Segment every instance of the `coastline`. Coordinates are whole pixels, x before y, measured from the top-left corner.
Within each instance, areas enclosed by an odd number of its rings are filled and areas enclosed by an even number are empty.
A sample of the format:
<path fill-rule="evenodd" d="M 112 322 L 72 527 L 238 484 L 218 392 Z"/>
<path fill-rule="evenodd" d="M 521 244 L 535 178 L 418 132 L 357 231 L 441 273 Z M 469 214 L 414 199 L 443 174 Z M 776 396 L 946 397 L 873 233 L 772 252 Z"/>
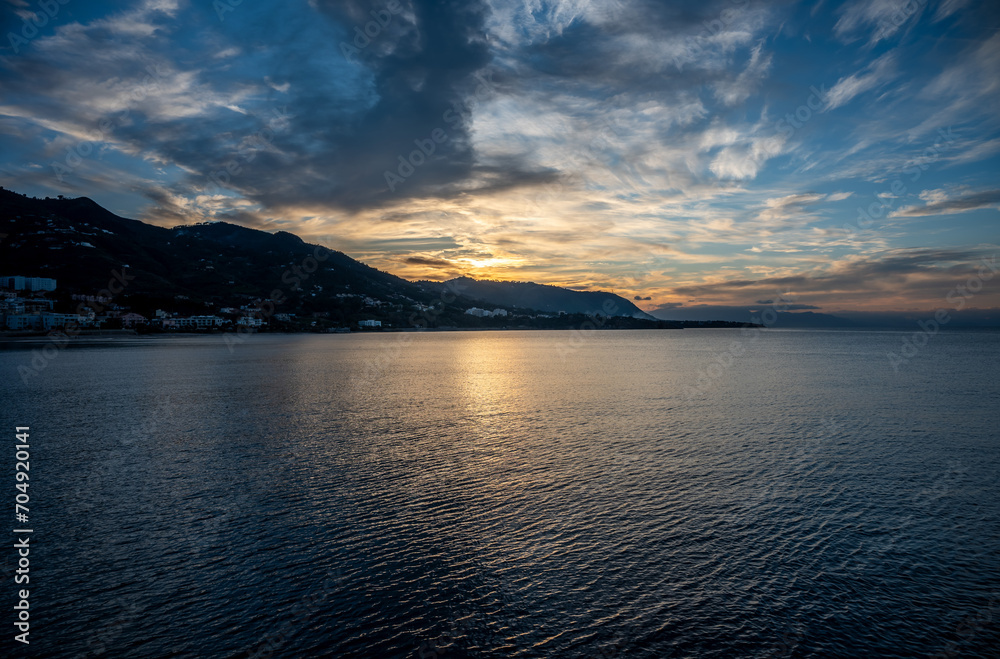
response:
<path fill-rule="evenodd" d="M 81 330 L 71 335 L 58 330 L 51 330 L 47 332 L 0 332 L 0 350 L 30 348 L 48 344 L 56 344 L 61 348 L 73 346 L 80 347 L 97 344 L 133 343 L 150 339 L 174 338 L 213 337 L 221 339 L 236 332 L 213 331 L 138 332 L 134 330 Z M 744 327 L 755 327 L 767 329 L 759 325 L 747 324 L 742 326 L 722 327 L 686 327 L 634 328 L 601 327 L 586 329 L 572 327 L 562 328 L 519 327 L 483 328 L 446 327 L 428 328 L 390 328 L 344 332 L 273 331 L 249 333 L 262 336 L 322 336 L 371 335 L 401 333 L 495 332 L 521 331 L 526 332 L 549 332 L 636 331 L 657 331 L 691 329 L 740 329 Z"/>

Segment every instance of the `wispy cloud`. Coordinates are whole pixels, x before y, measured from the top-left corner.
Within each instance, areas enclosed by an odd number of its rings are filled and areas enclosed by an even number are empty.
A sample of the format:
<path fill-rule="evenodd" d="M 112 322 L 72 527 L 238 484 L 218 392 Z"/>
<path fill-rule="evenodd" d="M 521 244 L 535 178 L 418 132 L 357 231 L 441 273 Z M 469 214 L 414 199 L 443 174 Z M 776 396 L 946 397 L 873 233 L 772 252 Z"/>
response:
<path fill-rule="evenodd" d="M 826 96 L 827 109 L 831 110 L 846 104 L 860 94 L 879 87 L 886 83 L 894 75 L 895 57 L 891 52 L 882 56 L 867 66 L 864 71 L 840 79 L 829 91 Z"/>
<path fill-rule="evenodd" d="M 713 282 L 675 287 L 670 290 L 671 296 L 683 300 L 684 304 L 731 305 L 748 305 L 759 299 L 773 299 L 762 295 L 780 295 L 801 304 L 827 310 L 837 310 L 845 308 L 876 309 L 932 308 L 942 305 L 945 297 L 955 284 L 979 272 L 984 258 L 989 259 L 996 255 L 997 246 L 993 245 L 971 250 L 895 250 L 867 257 L 851 257 L 820 265 L 799 274 L 750 279 L 732 278 Z M 976 306 L 987 307 L 1000 307 L 1000 290 L 991 288 L 981 294 Z"/>
<path fill-rule="evenodd" d="M 874 43 L 890 37 L 903 28 L 911 21 L 916 22 L 925 9 L 926 1 L 922 2 L 902 0 L 855 0 L 845 4 L 840 11 L 840 16 L 834 28 L 835 33 L 842 39 L 846 40 L 856 38 L 862 31 L 870 32 L 869 42 Z"/>
<path fill-rule="evenodd" d="M 935 190 L 923 192 L 920 196 L 926 203 L 922 205 L 907 206 L 892 213 L 890 217 L 920 217 L 938 215 L 949 215 L 987 208 L 1000 208 L 1000 188 L 991 190 L 975 191 L 965 190 L 957 191 Z"/>

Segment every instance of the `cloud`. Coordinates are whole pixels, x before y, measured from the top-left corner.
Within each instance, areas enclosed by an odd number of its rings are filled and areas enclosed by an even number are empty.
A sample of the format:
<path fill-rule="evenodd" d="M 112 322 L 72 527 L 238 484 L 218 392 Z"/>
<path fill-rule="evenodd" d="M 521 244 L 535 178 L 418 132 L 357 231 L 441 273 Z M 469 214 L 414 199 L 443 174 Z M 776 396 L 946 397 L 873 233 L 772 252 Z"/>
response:
<path fill-rule="evenodd" d="M 779 304 L 783 310 L 790 311 L 813 310 L 817 310 L 821 308 L 815 305 L 792 303 L 786 303 L 780 300 Z M 767 305 L 773 304 L 773 302 L 766 302 Z"/>
<path fill-rule="evenodd" d="M 739 128 L 732 127 L 720 134 L 729 142 L 719 150 L 709 165 L 709 170 L 720 179 L 741 180 L 755 179 L 768 161 L 782 154 L 786 148 L 787 136 L 771 132 L 771 127 L 762 120 L 752 126 Z"/>
<path fill-rule="evenodd" d="M 957 12 L 966 8 L 970 0 L 943 0 L 939 5 L 933 19 L 936 22 L 940 21 Z"/>
<path fill-rule="evenodd" d="M 428 257 L 414 256 L 405 258 L 405 263 L 413 265 L 421 265 L 436 268 L 445 268 L 452 269 L 456 267 L 456 264 L 446 260 Z"/>
<path fill-rule="evenodd" d="M 891 213 L 888 217 L 918 217 L 938 215 L 948 215 L 962 213 L 978 209 L 1000 207 L 1000 188 L 991 190 L 977 191 L 962 190 L 953 196 L 951 192 L 940 190 L 927 191 L 921 194 L 921 198 L 928 202 L 922 206 L 911 206 L 901 208 Z"/>
<path fill-rule="evenodd" d="M 249 139 L 265 129 L 273 111 L 292 107 L 284 134 L 242 165 L 240 174 L 227 177 L 226 189 L 271 209 L 306 202 L 347 209 L 396 204 L 409 198 L 450 196 L 472 189 L 499 189 L 533 182 L 533 174 L 508 161 L 502 171 L 478 163 L 468 127 L 474 109 L 505 83 L 485 72 L 490 60 L 482 25 L 488 8 L 478 2 L 451 4 L 417 0 L 392 19 L 383 36 L 350 62 L 332 43 L 351 43 L 351 27 L 383 8 L 384 2 L 316 2 L 317 10 L 279 6 L 238 7 L 221 23 L 191 20 L 200 9 L 187 7 L 187 20 L 194 25 L 190 39 L 181 32 L 184 21 L 170 21 L 178 6 L 155 2 L 87 24 L 62 25 L 49 37 L 39 37 L 26 57 L 6 62 L 9 84 L 3 114 L 39 123 L 77 139 L 93 139 L 94 127 L 110 116 L 116 125 L 109 142 L 122 152 L 181 168 L 188 175 L 174 178 L 173 193 L 191 198 L 210 189 L 209 175 L 226 167 Z M 401 158 L 418 162 L 393 192 L 388 189 L 385 172 L 399 173 Z M 134 94 L 150 63 L 163 72 L 137 102 Z M 28 99 L 42 85 L 61 103 L 19 104 L 16 99 Z M 194 52 L 203 40 L 213 56 L 200 59 Z M 250 54 L 239 47 L 248 41 L 267 43 Z M 436 130 L 447 139 L 428 142 Z"/>
<path fill-rule="evenodd" d="M 64 11 L 15 57 L 0 43 L 2 184 L 36 194 L 65 193 L 91 196 L 120 214 L 167 224 L 220 219 L 323 241 L 377 267 L 409 277 L 442 278 L 456 272 L 490 278 L 529 279 L 593 290 L 615 288 L 663 304 L 699 299 L 734 305 L 780 297 L 782 277 L 813 298 L 796 303 L 869 305 L 906 295 L 927 296 L 917 282 L 943 281 L 940 263 L 904 274 L 875 272 L 878 261 L 896 264 L 902 246 L 941 245 L 960 252 L 992 236 L 982 222 L 958 232 L 943 221 L 880 222 L 848 236 L 842 229 L 900 178 L 910 190 L 892 193 L 898 218 L 980 204 L 1000 147 L 999 42 L 987 3 L 929 5 L 939 23 L 910 15 L 896 33 L 878 32 L 902 2 L 815 3 L 806 13 L 788 3 L 552 0 L 543 2 L 401 0 L 402 9 L 356 46 L 353 40 L 386 5 L 384 0 L 312 0 L 308 3 L 242 2 L 220 22 L 208 2 L 88 3 L 86 13 Z M 80 147 L 89 152 L 62 178 L 54 176 L 52 163 L 64 163 Z M 812 85 L 830 87 L 826 112 L 812 105 Z M 955 137 L 930 160 L 923 155 L 940 141 L 938 128 Z M 865 262 L 869 279 L 854 282 L 848 274 Z M 906 172 L 920 165 L 919 188 Z"/>
<path fill-rule="evenodd" d="M 745 69 L 734 79 L 730 81 L 720 81 L 715 84 L 715 96 L 727 106 L 734 106 L 745 102 L 760 85 L 770 69 L 772 61 L 772 55 L 763 53 L 763 43 L 758 43 L 751 51 L 751 57 Z"/>
<path fill-rule="evenodd" d="M 766 199 L 763 209 L 759 212 L 759 218 L 767 222 L 782 222 L 794 218 L 804 217 L 806 208 L 826 198 L 826 195 L 815 193 L 799 193 L 776 198 Z"/>
<path fill-rule="evenodd" d="M 872 44 L 890 37 L 910 22 L 917 23 L 927 2 L 892 0 L 855 0 L 844 5 L 840 11 L 840 17 L 834 27 L 834 31 L 840 39 L 848 40 L 857 36 L 858 32 L 865 30 L 873 31 L 868 42 Z"/>
<path fill-rule="evenodd" d="M 769 309 L 770 305 L 764 307 L 749 305 L 705 305 L 678 306 L 664 305 L 648 311 L 652 316 L 665 320 L 709 321 L 749 322 L 761 323 L 761 314 Z M 824 314 L 816 314 L 812 310 L 816 308 L 805 305 L 781 305 L 773 325 L 779 327 L 820 326 L 819 319 L 825 319 L 832 324 L 848 325 L 848 323 L 837 323 L 837 319 Z M 807 312 L 798 316 L 794 311 Z"/>
<path fill-rule="evenodd" d="M 831 110 L 844 105 L 860 94 L 883 85 L 895 74 L 895 55 L 891 52 L 878 58 L 866 67 L 865 72 L 851 75 L 838 80 L 825 96 L 826 110 Z"/>
<path fill-rule="evenodd" d="M 699 304 L 737 304 L 748 296 L 763 293 L 778 293 L 778 298 L 761 296 L 758 300 L 776 299 L 825 308 L 860 308 L 903 309 L 919 303 L 924 309 L 947 305 L 946 296 L 955 285 L 979 274 L 983 258 L 995 264 L 996 246 L 986 246 L 968 250 L 938 249 L 901 249 L 865 256 L 853 256 L 833 261 L 804 272 L 754 279 L 736 278 L 670 287 L 667 295 Z M 977 306 L 1000 306 L 1000 289 L 985 286 L 977 299 Z"/>

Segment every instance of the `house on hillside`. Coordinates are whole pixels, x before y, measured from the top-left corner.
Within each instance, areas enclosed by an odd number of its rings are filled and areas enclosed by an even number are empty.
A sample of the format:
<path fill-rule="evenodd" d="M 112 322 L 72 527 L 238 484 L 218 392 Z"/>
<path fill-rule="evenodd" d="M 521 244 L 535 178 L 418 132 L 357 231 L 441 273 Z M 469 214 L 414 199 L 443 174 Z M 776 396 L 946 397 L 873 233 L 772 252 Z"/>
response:
<path fill-rule="evenodd" d="M 129 312 L 120 316 L 120 320 L 123 328 L 134 328 L 141 325 L 146 325 L 148 321 L 144 316 L 133 312 Z"/>

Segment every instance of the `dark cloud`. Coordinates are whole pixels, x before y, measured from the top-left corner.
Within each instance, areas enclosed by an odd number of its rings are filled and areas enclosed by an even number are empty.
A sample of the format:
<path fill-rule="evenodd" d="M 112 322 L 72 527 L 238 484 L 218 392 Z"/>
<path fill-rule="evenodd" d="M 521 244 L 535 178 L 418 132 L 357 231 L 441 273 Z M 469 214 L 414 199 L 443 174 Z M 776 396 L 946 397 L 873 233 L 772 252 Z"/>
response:
<path fill-rule="evenodd" d="M 112 137 L 131 151 L 183 167 L 191 174 L 171 185 L 170 193 L 190 197 L 199 192 L 231 191 L 271 209 L 301 204 L 355 209 L 392 205 L 412 197 L 447 197 L 471 191 L 498 190 L 555 179 L 551 171 L 535 171 L 512 159 L 501 164 L 479 162 L 468 131 L 471 112 L 506 85 L 503 75 L 488 69 L 491 57 L 482 24 L 489 11 L 483 2 L 443 2 L 427 0 L 406 1 L 366 47 L 344 55 L 342 43 L 353 48 L 354 26 L 364 30 L 374 12 L 385 20 L 385 1 L 319 2 L 319 17 L 309 9 L 283 5 L 239 5 L 221 21 L 202 6 L 186 9 L 198 16 L 187 36 L 161 11 L 143 17 L 161 28 L 139 40 L 113 42 L 107 25 L 82 26 L 54 47 L 2 62 L 6 102 L 49 89 L 60 101 L 36 108 L 36 115 L 50 121 L 82 123 L 93 131 L 103 116 L 86 116 L 86 109 L 103 90 L 95 88 L 111 79 L 124 86 L 141 84 L 147 66 L 166 63 L 169 70 L 154 91 L 156 96 L 185 76 L 191 108 L 155 108 L 136 101 L 126 118 L 113 121 Z M 388 170 L 400 178 L 390 191 L 385 175 Z M 239 174 L 225 174 L 227 168 L 239 167 Z"/>
<path fill-rule="evenodd" d="M 769 301 L 763 304 L 767 306 L 779 306 L 783 309 L 789 311 L 816 310 L 820 309 L 820 307 L 814 305 L 780 302 L 776 305 L 775 305 L 773 301 Z M 751 307 L 751 309 L 756 309 L 755 307 Z"/>
<path fill-rule="evenodd" d="M 808 327 L 847 327 L 856 324 L 851 321 L 834 315 L 809 311 L 792 311 L 790 307 L 767 308 L 721 305 L 694 305 L 682 307 L 670 305 L 664 305 L 648 312 L 653 316 L 663 320 L 722 321 L 748 323 L 752 322 L 765 324 L 777 328 Z M 765 323 L 764 312 L 770 310 L 773 315 L 768 314 Z"/>
<path fill-rule="evenodd" d="M 341 93 L 314 93 L 315 80 L 324 78 L 321 61 L 310 67 L 307 62 L 317 59 L 302 52 L 306 66 L 291 67 L 284 73 L 293 97 L 288 103 L 293 113 L 287 133 L 274 152 L 264 152 L 251 175 L 236 182 L 244 194 L 268 207 L 311 202 L 351 209 L 394 204 L 411 197 L 448 197 L 466 192 L 501 189 L 552 179 L 551 173 L 529 171 L 516 162 L 507 162 L 502 171 L 479 162 L 471 143 L 468 120 L 476 107 L 496 94 L 505 83 L 502 75 L 487 68 L 491 59 L 482 24 L 488 11 L 482 2 L 440 2 L 433 0 L 402 2 L 403 12 L 393 15 L 387 26 L 365 48 L 354 51 L 355 28 L 364 29 L 379 13 L 384 20 L 387 3 L 379 1 L 324 2 L 319 7 L 337 26 L 347 26 L 343 35 L 330 28 L 326 45 L 315 44 L 329 56 L 342 57 L 345 44 L 356 64 L 350 64 L 371 88 L 364 107 L 342 108 Z M 284 173 L 277 185 L 270 173 L 279 169 Z"/>
<path fill-rule="evenodd" d="M 991 207 L 1000 203 L 1000 189 L 995 189 L 978 192 L 967 192 L 958 196 L 929 203 L 923 206 L 916 206 L 900 209 L 895 216 L 912 217 L 953 214 L 972 210 Z"/>
<path fill-rule="evenodd" d="M 942 301 L 955 285 L 970 277 L 976 277 L 983 266 L 982 259 L 990 259 L 996 252 L 985 250 L 914 249 L 893 251 L 871 256 L 837 263 L 830 269 L 791 276 L 763 278 L 758 280 L 734 280 L 711 284 L 676 287 L 671 290 L 674 295 L 697 299 L 736 297 L 743 296 L 748 289 L 760 292 L 790 292 L 790 295 L 777 298 L 779 304 L 789 307 L 790 300 L 803 297 L 817 298 L 832 294 L 843 300 L 861 301 L 874 295 L 916 299 L 936 299 Z M 795 302 L 796 309 L 820 308 Z M 765 299 L 757 304 L 772 304 Z"/>
<path fill-rule="evenodd" d="M 430 267 L 452 269 L 456 267 L 453 263 L 446 260 L 419 256 L 413 256 L 405 258 L 405 263 L 413 265 L 422 265 Z"/>
<path fill-rule="evenodd" d="M 167 191 L 159 188 L 151 187 L 143 190 L 143 195 L 153 202 L 147 214 L 148 220 L 164 226 L 174 226 L 188 223 L 191 219 L 190 214 L 173 200 Z"/>
<path fill-rule="evenodd" d="M 468 99 L 482 83 L 474 76 L 487 66 L 490 58 L 481 27 L 486 9 L 480 2 L 444 3 L 427 0 L 409 3 L 406 12 L 393 18 L 400 23 L 395 32 L 382 36 L 381 41 L 396 39 L 389 52 L 373 46 L 360 51 L 359 59 L 371 74 L 374 105 L 352 116 L 350 129 L 312 158 L 305 153 L 297 154 L 296 167 L 303 169 L 297 193 L 331 203 L 358 206 L 418 195 L 453 182 L 469 178 L 475 162 L 467 131 Z M 406 159 L 419 148 L 416 139 L 425 144 L 435 130 L 443 131 L 449 139 L 443 143 L 430 142 L 434 150 L 425 163 L 412 168 L 412 174 L 390 193 L 383 174 L 387 170 L 399 174 L 400 156 Z M 382 2 L 327 2 L 320 8 L 343 24 L 354 26 L 374 11 L 385 10 Z M 284 190 L 261 195 L 261 200 L 269 204 L 286 202 Z M 293 120 L 295 133 L 317 122 L 315 114 L 309 120 Z M 336 99 L 316 99 L 309 107 L 322 115 L 322 102 Z"/>

